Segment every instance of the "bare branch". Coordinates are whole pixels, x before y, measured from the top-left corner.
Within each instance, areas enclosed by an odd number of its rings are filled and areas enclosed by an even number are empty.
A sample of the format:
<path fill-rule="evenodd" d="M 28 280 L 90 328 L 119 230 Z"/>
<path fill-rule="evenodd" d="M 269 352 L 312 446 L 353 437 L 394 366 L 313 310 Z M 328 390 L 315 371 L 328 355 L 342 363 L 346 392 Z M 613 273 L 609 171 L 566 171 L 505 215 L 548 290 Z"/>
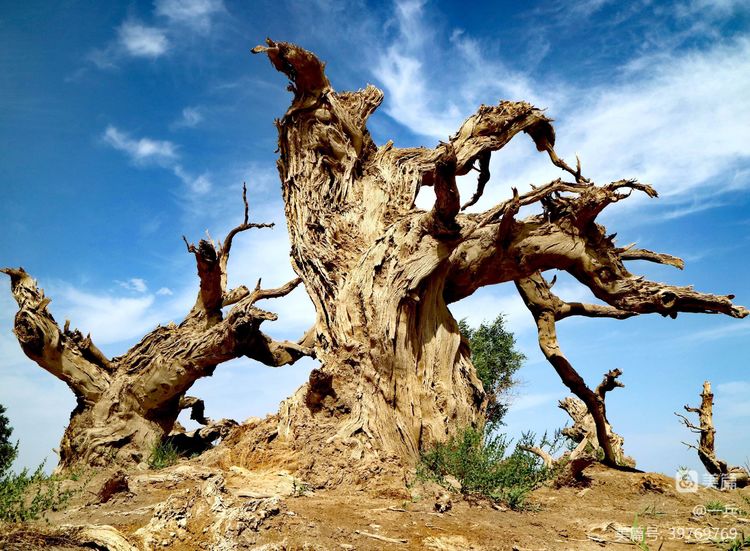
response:
<path fill-rule="evenodd" d="M 478 155 L 479 169 L 479 174 L 477 182 L 477 187 L 476 191 L 470 200 L 461 207 L 462 211 L 473 205 L 481 198 L 485 187 L 490 178 L 489 166 L 491 155 L 491 151 L 483 151 Z"/>
<path fill-rule="evenodd" d="M 302 278 L 296 278 L 279 287 L 271 289 L 260 289 L 260 281 L 259 279 L 258 284 L 254 290 L 250 295 L 249 303 L 254 304 L 260 300 L 282 297 L 290 293 L 302 282 Z"/>
<path fill-rule="evenodd" d="M 536 455 L 540 457 L 544 463 L 545 467 L 549 468 L 553 467 L 555 462 L 552 456 L 548 452 L 537 446 L 532 446 L 518 445 L 519 449 Z"/>
<path fill-rule="evenodd" d="M 625 385 L 617 379 L 623 372 L 619 369 L 614 369 L 606 373 L 601 383 L 596 387 L 595 393 L 604 401 L 606 392 L 607 392 L 619 387 L 621 388 Z"/>
<path fill-rule="evenodd" d="M 275 224 L 273 223 L 249 223 L 249 206 L 247 198 L 247 190 L 246 185 L 243 181 L 243 191 L 242 196 L 244 207 L 244 214 L 243 223 L 240 224 L 232 229 L 227 235 L 222 245 L 219 250 L 219 255 L 222 259 L 225 270 L 226 269 L 226 265 L 234 237 L 239 233 L 254 228 L 273 228 Z"/>
<path fill-rule="evenodd" d="M 25 354 L 43 368 L 67 384 L 84 403 L 91 405 L 105 392 L 111 381 L 107 371 L 111 369 L 109 362 L 88 337 L 84 339 L 78 330 L 74 334 L 62 332 L 53 317 L 46 308 L 50 300 L 26 271 L 20 268 L 4 268 L 0 270 L 11 277 L 11 291 L 19 307 L 15 319 L 14 332 Z"/>
<path fill-rule="evenodd" d="M 684 261 L 678 257 L 663 253 L 658 253 L 644 249 L 636 249 L 628 247 L 622 248 L 616 250 L 622 260 L 644 260 L 656 263 L 674 266 L 679 269 L 684 269 Z"/>

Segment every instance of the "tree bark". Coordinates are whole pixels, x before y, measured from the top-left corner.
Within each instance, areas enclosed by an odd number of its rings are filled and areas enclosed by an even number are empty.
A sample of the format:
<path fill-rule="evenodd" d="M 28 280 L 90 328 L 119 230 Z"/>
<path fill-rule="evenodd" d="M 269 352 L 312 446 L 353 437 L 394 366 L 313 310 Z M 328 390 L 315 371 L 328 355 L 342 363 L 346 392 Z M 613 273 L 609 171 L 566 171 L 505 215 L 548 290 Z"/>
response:
<path fill-rule="evenodd" d="M 0 270 L 10 276 L 12 292 L 19 307 L 15 320 L 15 333 L 25 354 L 43 368 L 66 383 L 76 395 L 77 403 L 60 445 L 60 467 L 64 469 L 80 463 L 94 466 L 145 461 L 154 443 L 162 441 L 175 427 L 176 419 L 182 409 L 193 408 L 193 418 L 207 426 L 177 439 L 193 451 L 201 450 L 233 427 L 234 422 L 223 420 L 213 423 L 203 415 L 202 401 L 184 395 L 197 379 L 211 375 L 218 364 L 237 357 L 246 356 L 272 366 L 288 364 L 308 353 L 307 349 L 295 343 L 275 341 L 260 331 L 262 321 L 277 319 L 275 314 L 256 308 L 255 303 L 260 299 L 282 296 L 294 289 L 301 281 L 295 280 L 278 289 L 264 290 L 257 286 L 253 292 L 244 287 L 232 290 L 226 289 L 226 266 L 233 237 L 240 231 L 270 225 L 249 223 L 247 217 L 247 197 L 244 223 L 233 230 L 220 247 L 204 239 L 198 246 L 188 245 L 188 250 L 195 255 L 200 279 L 200 290 L 195 304 L 182 323 L 157 327 L 122 356 L 109 359 L 95 345 L 90 337 L 70 328 L 70 321 L 61 330 L 47 308 L 50 301 L 24 268 Z M 221 308 L 234 304 L 225 317 Z"/>
<path fill-rule="evenodd" d="M 496 106 L 482 106 L 452 137 L 434 149 L 394 147 L 391 141 L 377 148 L 365 125 L 384 97 L 372 84 L 356 92 L 335 92 L 325 74 L 323 63 L 313 54 L 293 44 L 269 40 L 252 51 L 266 54 L 276 69 L 289 77 L 293 103 L 279 122 L 279 169 L 292 249 L 292 263 L 315 305 L 317 318 L 312 339 L 321 366 L 313 372 L 308 383 L 282 405 L 278 417 L 249 429 L 234 444 L 245 462 L 273 461 L 275 445 L 286 447 L 285 458 L 296 450 L 301 466 L 313 472 L 316 463 L 328 465 L 320 479 L 329 483 L 357 465 L 413 464 L 424 447 L 445 439 L 460 426 L 483 424 L 481 413 L 486 398 L 448 305 L 487 285 L 511 281 L 523 282 L 552 267 L 570 272 L 609 306 L 559 303 L 560 311 L 539 307 L 544 331 L 554 331 L 554 320 L 570 315 L 627 317 L 639 313 L 657 312 L 674 317 L 678 311 L 722 313 L 743 318 L 749 311 L 732 305 L 731 299 L 639 279 L 627 271 L 622 262 L 636 257 L 665 263 L 674 257 L 643 251 L 618 249 L 595 219 L 601 210 L 637 190 L 656 196 L 653 188 L 628 179 L 597 187 L 555 154 L 552 122 L 539 110 L 524 102 L 502 102 Z M 478 163 L 478 190 L 466 206 L 477 201 L 489 179 L 489 156 L 522 131 L 530 135 L 539 151 L 547 152 L 553 164 L 574 177 L 574 183 L 557 180 L 521 196 L 514 190 L 512 198 L 480 214 L 463 214 L 455 176 L 466 174 Z M 413 205 L 421 186 L 432 186 L 437 199 L 428 212 Z M 519 207 L 539 202 L 544 214 L 515 220 Z M 553 364 L 562 356 L 550 349 L 549 357 Z"/>

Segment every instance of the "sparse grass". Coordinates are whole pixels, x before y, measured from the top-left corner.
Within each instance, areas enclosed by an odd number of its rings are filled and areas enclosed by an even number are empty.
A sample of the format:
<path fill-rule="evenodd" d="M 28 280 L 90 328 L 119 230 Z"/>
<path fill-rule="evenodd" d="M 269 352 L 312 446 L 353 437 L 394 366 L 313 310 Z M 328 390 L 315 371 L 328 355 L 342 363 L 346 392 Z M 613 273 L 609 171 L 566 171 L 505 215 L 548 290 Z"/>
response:
<path fill-rule="evenodd" d="M 161 469 L 175 464 L 180 459 L 181 455 L 175 446 L 169 440 L 156 440 L 152 446 L 148 461 L 149 467 L 153 469 Z"/>
<path fill-rule="evenodd" d="M 446 487 L 452 487 L 445 478 L 451 476 L 461 485 L 457 490 L 466 495 L 477 495 L 505 503 L 512 509 L 521 509 L 525 507 L 525 501 L 529 492 L 549 476 L 549 470 L 544 467 L 539 459 L 517 449 L 506 457 L 510 443 L 504 435 L 492 436 L 470 427 L 461 431 L 446 443 L 439 444 L 423 454 L 417 473 L 418 477 L 424 480 L 432 480 Z"/>
<path fill-rule="evenodd" d="M 750 549 L 750 536 L 745 537 L 743 533 L 743 535 L 729 542 L 729 546 L 726 551 L 738 551 L 744 549 Z"/>
<path fill-rule="evenodd" d="M 659 510 L 656 504 L 651 504 L 644 509 L 640 514 L 642 516 L 656 517 L 667 514 L 663 511 Z"/>

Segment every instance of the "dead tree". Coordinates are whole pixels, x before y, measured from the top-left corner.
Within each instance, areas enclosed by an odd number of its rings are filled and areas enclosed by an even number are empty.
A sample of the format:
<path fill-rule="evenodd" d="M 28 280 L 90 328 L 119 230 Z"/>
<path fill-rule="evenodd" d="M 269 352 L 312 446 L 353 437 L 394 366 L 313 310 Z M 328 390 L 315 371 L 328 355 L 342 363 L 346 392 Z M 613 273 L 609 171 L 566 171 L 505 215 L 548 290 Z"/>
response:
<path fill-rule="evenodd" d="M 84 336 L 77 330 L 71 330 L 69 320 L 60 328 L 47 308 L 50 300 L 23 268 L 1 270 L 11 278 L 11 289 L 18 306 L 14 331 L 25 354 L 43 368 L 66 383 L 76 395 L 77 403 L 60 445 L 60 467 L 65 468 L 74 464 L 103 465 L 113 462 L 129 463 L 145 461 L 152 445 L 171 433 L 181 409 L 192 409 L 192 418 L 206 425 L 203 429 L 182 435 L 175 441 L 192 450 L 199 450 L 226 433 L 235 424 L 227 419 L 213 423 L 204 417 L 202 401 L 184 395 L 197 379 L 212 375 L 217 365 L 233 358 L 247 356 L 270 366 L 288 365 L 309 352 L 298 343 L 275 341 L 260 330 L 261 322 L 276 319 L 276 315 L 254 305 L 261 299 L 285 296 L 301 282 L 296 279 L 277 289 L 262 289 L 259 282 L 252 291 L 244 286 L 227 289 L 227 262 L 234 237 L 245 230 L 272 226 L 249 222 L 247 198 L 243 190 L 245 209 L 244 222 L 233 229 L 219 246 L 209 240 L 201 240 L 198 245 L 187 244 L 188 251 L 196 257 L 200 288 L 195 304 L 181 323 L 157 327 L 123 355 L 109 359 L 94 343 L 90 335 Z M 222 309 L 232 307 L 225 316 Z"/>
<path fill-rule="evenodd" d="M 296 467 L 315 471 L 315 465 L 327 464 L 320 479 L 327 483 L 356 466 L 378 470 L 389 464 L 412 465 L 423 447 L 447 438 L 456 427 L 480 424 L 485 396 L 448 305 L 469 296 L 482 286 L 514 281 L 537 318 L 542 350 L 593 410 L 603 436 L 604 402 L 592 396 L 561 354 L 554 332 L 555 322 L 569 315 L 623 317 L 650 312 L 675 317 L 678 312 L 709 312 L 744 318 L 749 311 L 730 302 L 733 297 L 707 294 L 637 278 L 625 268 L 624 261 L 639 259 L 682 266 L 680 259 L 631 247 L 619 247 L 595 219 L 603 209 L 637 191 L 656 197 L 654 188 L 631 179 L 597 186 L 555 154 L 553 125 L 542 111 L 524 102 L 502 102 L 495 106 L 482 106 L 449 138 L 435 148 L 397 148 L 390 142 L 377 147 L 366 128 L 367 120 L 382 102 L 383 92 L 371 85 L 355 92 L 335 92 L 325 73 L 323 63 L 312 53 L 293 44 L 269 40 L 252 51 L 266 54 L 275 68 L 289 78 L 292 104 L 277 124 L 279 135 L 279 170 L 292 250 L 292 264 L 315 305 L 314 349 L 322 365 L 312 373 L 308 383 L 282 405 L 277 417 L 245 430 L 234 446 L 238 461 L 253 462 L 295 457 Z M 481 213 L 463 213 L 455 178 L 476 169 L 480 176 L 474 202 L 489 181 L 490 156 L 523 131 L 572 181 L 558 179 L 511 198 Z M 551 294 L 540 273 L 550 269 L 567 270 L 607 306 L 563 302 Z M 421 210 L 413 204 L 421 187 L 432 187 L 437 198 L 431 210 Z M 520 207 L 539 203 L 544 212 L 517 220 Z M 606 460 L 614 465 L 616 458 L 603 437 Z"/>
<path fill-rule="evenodd" d="M 608 448 L 603 400 L 598 406 L 561 353 L 554 333 L 556 321 L 570 315 L 623 317 L 650 312 L 675 317 L 678 312 L 709 312 L 744 318 L 749 312 L 725 297 L 653 282 L 631 275 L 623 261 L 639 259 L 682 266 L 676 258 L 630 247 L 619 247 L 595 219 L 603 209 L 637 191 L 656 197 L 655 189 L 631 179 L 597 186 L 555 154 L 553 125 L 542 111 L 522 101 L 481 107 L 449 138 L 435 148 L 395 148 L 392 141 L 377 147 L 365 125 L 384 97 L 374 85 L 355 92 L 335 92 L 325 74 L 323 63 L 313 54 L 293 44 L 269 41 L 253 51 L 266 54 L 276 69 L 288 76 L 293 102 L 279 122 L 279 167 L 293 266 L 314 304 L 317 318 L 303 345 L 274 341 L 258 330 L 261 322 L 275 317 L 253 306 L 258 299 L 287 294 L 300 280 L 271 291 L 226 288 L 226 260 L 233 235 L 253 225 L 246 222 L 231 233 L 220 248 L 207 241 L 187 247 L 195 255 L 202 286 L 195 307 L 179 326 L 159 327 L 123 356 L 108 360 L 86 336 L 58 328 L 46 309 L 48 300 L 23 270 L 7 270 L 20 308 L 15 329 L 26 354 L 72 387 L 80 400 L 62 445 L 64 464 L 79 456 L 95 462 L 114 449 L 119 457 L 140 457 L 148 441 L 171 430 L 185 392 L 198 377 L 209 375 L 218 363 L 243 354 L 273 366 L 291 362 L 311 349 L 321 364 L 275 416 L 230 432 L 223 450 L 235 464 L 283 463 L 287 468 L 309 473 L 313 483 L 335 483 L 354 472 L 359 479 L 412 466 L 423 448 L 450 436 L 459 426 L 482 425 L 486 397 L 448 305 L 469 296 L 482 286 L 514 281 L 537 319 L 541 347 L 558 372 L 565 371 L 592 411 L 607 461 L 615 465 L 617 456 Z M 478 190 L 468 203 L 477 202 L 489 180 L 490 157 L 519 133 L 526 133 L 570 181 L 557 179 L 479 213 L 463 213 L 455 177 L 478 170 Z M 568 271 L 607 306 L 563 302 L 553 295 L 540 273 L 552 269 Z M 437 198 L 431 210 L 421 210 L 413 204 L 421 187 L 432 187 Z M 540 204 L 543 213 L 516 219 L 521 206 Z M 223 306 L 234 306 L 224 317 Z"/>
<path fill-rule="evenodd" d="M 686 416 L 675 412 L 685 426 L 694 433 L 699 434 L 699 441 L 698 446 L 683 442 L 688 447 L 696 450 L 700 459 L 708 473 L 716 477 L 720 484 L 730 479 L 734 480 L 737 487 L 746 487 L 750 482 L 750 475 L 745 468 L 738 466 L 731 466 L 716 456 L 715 449 L 715 436 L 716 430 L 713 423 L 713 400 L 714 396 L 709 381 L 705 381 L 702 390 L 700 407 L 696 408 L 684 405 L 685 412 L 697 414 L 699 421 L 698 425 L 693 424 Z"/>
<path fill-rule="evenodd" d="M 576 444 L 575 448 L 555 457 L 543 445 L 519 445 L 520 449 L 538 456 L 547 468 L 559 471 L 556 486 L 584 483 L 582 471 L 592 463 L 600 459 L 600 454 L 604 456 L 604 448 L 600 444 L 595 420 L 586 404 L 577 397 L 569 396 L 559 401 L 558 406 L 570 416 L 573 424 L 560 430 L 560 434 Z M 607 440 L 611 451 L 614 455 L 617 465 L 633 467 L 636 463 L 632 458 L 625 456 L 623 449 L 624 438 L 612 430 L 605 417 Z M 606 373 L 603 380 L 594 393 L 603 399 L 606 392 L 614 388 L 625 386 L 617 379 L 622 372 L 617 369 Z"/>

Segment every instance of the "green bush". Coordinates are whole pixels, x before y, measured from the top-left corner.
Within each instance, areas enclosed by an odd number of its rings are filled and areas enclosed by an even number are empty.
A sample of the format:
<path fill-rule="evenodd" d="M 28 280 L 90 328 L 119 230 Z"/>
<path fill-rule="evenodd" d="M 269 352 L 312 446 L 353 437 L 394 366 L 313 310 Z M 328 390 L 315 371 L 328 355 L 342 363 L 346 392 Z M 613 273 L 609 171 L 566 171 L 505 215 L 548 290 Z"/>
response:
<path fill-rule="evenodd" d="M 46 476 L 43 469 L 44 464 L 40 464 L 33 473 L 25 468 L 19 473 L 6 472 L 0 479 L 0 520 L 11 522 L 21 522 L 38 519 L 49 510 L 57 510 L 66 504 L 73 492 L 68 491 L 60 491 L 58 478 Z"/>
<path fill-rule="evenodd" d="M 462 430 L 447 442 L 438 444 L 431 449 L 423 453 L 418 470 L 418 476 L 423 479 L 432 480 L 449 487 L 446 477 L 450 476 L 456 479 L 460 485 L 459 491 L 464 494 L 484 496 L 493 500 L 503 502 L 513 509 L 523 508 L 528 492 L 549 477 L 549 472 L 538 457 L 522 452 L 517 448 L 507 456 L 510 442 L 505 435 L 492 435 L 490 431 L 483 431 L 470 427 Z"/>
<path fill-rule="evenodd" d="M 181 456 L 178 450 L 171 441 L 165 440 L 157 439 L 152 446 L 150 455 L 148 461 L 150 468 L 155 469 L 161 469 L 175 464 L 179 460 Z"/>
<path fill-rule="evenodd" d="M 47 476 L 44 472 L 44 462 L 32 472 L 25 468 L 18 474 L 11 472 L 11 466 L 18 453 L 18 443 L 12 445 L 9 441 L 12 431 L 7 418 L 4 414 L 6 409 L 0 404 L 0 521 L 13 522 L 21 522 L 40 518 L 46 511 L 59 509 L 69 498 L 72 493 L 68 491 L 60 492 L 57 478 Z"/>
<path fill-rule="evenodd" d="M 470 328 L 465 320 L 459 321 L 459 329 L 469 343 L 472 362 L 488 396 L 488 401 L 485 417 L 492 426 L 502 424 L 502 419 L 507 411 L 507 404 L 502 401 L 503 396 L 516 382 L 513 377 L 521 366 L 526 357 L 515 349 L 515 339 L 512 333 L 505 329 L 504 318 L 501 314 L 490 324 L 482 324 L 476 329 Z"/>

